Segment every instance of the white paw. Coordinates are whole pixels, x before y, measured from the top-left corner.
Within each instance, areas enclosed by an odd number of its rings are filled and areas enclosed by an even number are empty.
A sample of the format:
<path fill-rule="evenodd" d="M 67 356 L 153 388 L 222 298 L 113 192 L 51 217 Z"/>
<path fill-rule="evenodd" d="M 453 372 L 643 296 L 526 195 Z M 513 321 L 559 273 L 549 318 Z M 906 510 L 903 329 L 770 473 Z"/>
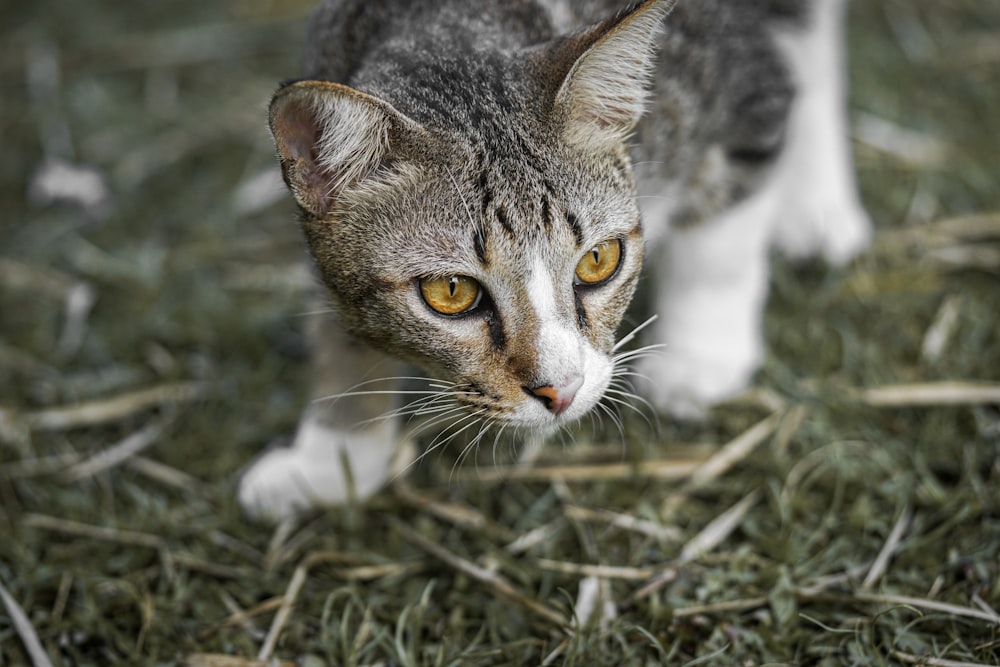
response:
<path fill-rule="evenodd" d="M 267 452 L 248 469 L 239 481 L 238 498 L 243 511 L 252 519 L 276 521 L 312 507 L 338 505 L 352 499 L 363 500 L 382 488 L 392 473 L 394 456 L 400 448 L 394 425 L 387 421 L 363 430 L 341 430 L 331 428 L 307 416 L 301 422 L 292 447 Z"/>
<path fill-rule="evenodd" d="M 832 265 L 841 266 L 846 264 L 869 247 L 872 239 L 872 227 L 868 214 L 852 195 L 839 200 L 811 202 L 798 208 L 793 204 L 788 207 L 787 218 L 780 222 L 775 239 L 775 243 L 780 252 L 792 260 L 801 260 L 819 256 Z"/>
<path fill-rule="evenodd" d="M 844 265 L 868 247 L 872 234 L 870 221 L 858 198 L 853 163 L 848 138 L 843 29 L 844 2 L 834 0 L 815 4 L 809 27 L 777 33 L 777 44 L 784 52 L 798 87 L 797 95 L 787 129 L 786 146 L 772 183 L 781 193 L 774 242 L 778 249 L 793 260 L 819 256 L 834 265 Z"/>
<path fill-rule="evenodd" d="M 753 375 L 762 362 L 762 351 L 758 345 L 744 348 L 735 354 L 733 349 L 719 348 L 717 352 L 702 350 L 687 350 L 669 347 L 664 353 L 643 359 L 636 370 L 646 378 L 644 385 L 646 397 L 661 413 L 685 420 L 701 420 L 710 406 L 740 393 L 748 386 Z"/>

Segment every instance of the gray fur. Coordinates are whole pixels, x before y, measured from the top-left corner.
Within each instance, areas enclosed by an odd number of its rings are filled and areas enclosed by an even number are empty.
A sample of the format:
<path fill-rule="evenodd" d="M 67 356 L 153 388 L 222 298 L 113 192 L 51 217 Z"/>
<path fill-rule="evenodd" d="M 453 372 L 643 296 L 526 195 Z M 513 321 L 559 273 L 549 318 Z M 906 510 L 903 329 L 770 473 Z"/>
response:
<path fill-rule="evenodd" d="M 566 115 L 558 99 L 573 67 L 600 36 L 624 16 L 645 12 L 657 23 L 670 10 L 661 30 L 650 112 L 638 127 L 633 153 L 642 164 L 643 183 L 656 190 L 666 183 L 680 185 L 674 223 L 692 223 L 718 213 L 749 194 L 778 151 L 793 90 L 771 39 L 769 23 L 799 20 L 803 3 L 708 0 L 678 3 L 652 2 L 637 11 L 609 1 L 544 6 L 530 1 L 326 0 L 312 21 L 305 61 L 305 79 L 341 83 L 387 106 L 387 146 L 353 187 L 336 186 L 331 210 L 306 211 L 304 228 L 342 326 L 368 344 L 488 395 L 504 396 L 497 386 L 528 386 L 549 381 L 539 376 L 535 318 L 521 310 L 531 258 L 541 247 L 546 266 L 567 277 L 582 250 L 611 236 L 632 237 L 625 254 L 633 259 L 642 254 L 632 170 L 620 136 L 611 134 L 608 145 L 573 147 L 564 143 Z M 454 322 L 414 317 L 413 282 L 423 276 L 468 274 L 482 281 L 492 308 L 484 318 L 482 345 L 470 350 L 464 333 L 453 338 Z M 613 288 L 573 298 L 566 288 L 560 308 L 606 354 L 636 284 L 639 262 Z M 654 62 L 636 43 L 634 54 L 618 65 L 623 76 L 640 61 Z M 722 147 L 726 164 L 709 172 L 703 163 L 713 147 Z M 568 37 L 557 37 L 556 15 L 570 21 Z M 515 399 L 517 392 L 510 389 L 501 404 Z"/>
<path fill-rule="evenodd" d="M 793 163 L 781 160 L 803 69 L 790 66 L 781 35 L 833 29 L 817 20 L 817 7 L 836 12 L 838 0 L 654 0 L 631 5 L 604 0 L 324 0 L 310 23 L 303 78 L 275 94 L 270 119 L 286 181 L 300 205 L 305 236 L 331 299 L 333 314 L 318 327 L 317 394 L 347 392 L 388 356 L 418 365 L 448 386 L 447 396 L 488 422 L 550 430 L 586 413 L 610 390 L 622 357 L 614 357 L 616 333 L 635 290 L 645 250 L 637 194 L 665 201 L 657 217 L 643 222 L 653 232 L 672 228 L 679 233 L 656 263 L 710 269 L 693 281 L 710 310 L 714 288 L 740 273 L 726 268 L 741 261 L 740 244 L 694 233 L 738 208 L 750 212 L 748 267 L 761 287 L 734 310 L 759 312 L 767 271 L 759 266 L 767 250 L 771 174 L 795 172 Z M 260 509 L 277 497 L 277 513 L 308 503 L 296 477 L 311 477 L 325 503 L 343 499 L 339 472 L 311 473 L 327 432 L 343 439 L 349 461 L 362 460 L 351 444 L 384 452 L 386 433 L 368 428 L 345 435 L 352 424 L 387 412 L 392 402 L 366 395 L 355 408 L 313 409 L 305 417 L 293 453 L 258 465 L 240 490 L 244 506 Z M 708 368 L 707 390 L 697 396 L 711 401 L 738 387 L 759 362 L 756 315 L 749 314 L 734 329 L 736 363 L 710 349 L 677 364 L 668 358 L 662 381 L 682 389 L 694 372 L 669 370 L 690 361 Z M 855 221 L 853 235 L 830 245 L 832 257 L 847 258 L 865 243 L 867 228 L 835 139 L 828 142 L 835 183 L 817 216 L 821 236 L 830 211 Z M 421 298 L 421 281 L 453 276 L 475 279 L 484 289 L 479 305 L 464 314 L 442 316 Z M 589 286 L 576 280 L 577 263 L 600 244 L 620 242 L 621 262 L 606 280 Z M 695 298 L 696 309 L 680 308 L 672 325 L 714 321 Z M 836 76 L 816 87 L 826 104 L 836 104 Z M 727 325 L 700 331 L 697 324 L 683 334 L 700 343 Z M 669 410 L 673 392 L 653 389 L 651 400 Z M 684 296 L 686 277 L 671 275 L 673 294 Z M 815 251 L 806 234 L 796 248 Z"/>

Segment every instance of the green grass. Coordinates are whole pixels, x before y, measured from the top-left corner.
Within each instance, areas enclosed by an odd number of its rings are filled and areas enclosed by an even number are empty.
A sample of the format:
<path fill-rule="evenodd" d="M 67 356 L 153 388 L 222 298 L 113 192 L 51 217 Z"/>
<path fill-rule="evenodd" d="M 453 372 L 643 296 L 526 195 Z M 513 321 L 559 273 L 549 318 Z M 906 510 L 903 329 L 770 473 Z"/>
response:
<path fill-rule="evenodd" d="M 294 268 L 303 254 L 288 197 L 253 207 L 236 193 L 255 176 L 275 168 L 264 120 L 267 99 L 278 81 L 295 75 L 307 2 L 176 2 L 164 5 L 54 1 L 0 9 L 0 117 L 5 153 L 0 172 L 0 582 L 26 614 L 26 624 L 0 605 L 0 665 L 32 664 L 21 634 L 33 629 L 54 665 L 225 665 L 195 654 L 229 654 L 244 666 L 261 654 L 304 665 L 936 665 L 1000 663 L 1000 514 L 1000 151 L 1000 83 L 997 78 L 1000 5 L 981 2 L 854 2 L 849 21 L 859 187 L 879 230 L 874 250 L 846 270 L 776 265 L 767 319 L 769 354 L 757 398 L 718 407 L 702 425 L 663 423 L 657 432 L 629 414 L 625 434 L 582 428 L 576 443 L 545 450 L 535 479 L 493 479 L 491 450 L 455 469 L 456 450 L 425 459 L 402 486 L 360 506 L 314 513 L 278 530 L 244 522 L 234 501 L 234 475 L 263 447 L 290 435 L 306 396 L 302 282 Z M 111 193 L 103 208 L 39 202 L 26 194 L 37 170 L 54 157 L 98 169 Z M 580 627 L 570 621 L 586 566 L 617 567 L 602 579 L 618 616 Z M 148 435 L 148 447 L 97 472 L 79 467 L 94 455 L 137 434 Z M 690 468 L 747 433 L 760 435 L 713 476 L 693 478 Z M 911 392 L 884 406 L 870 388 L 934 382 L 931 405 Z M 52 410 L 116 397 L 126 400 L 99 422 Z M 875 147 L 873 117 L 906 140 Z M 942 320 L 945 338 L 937 354 L 924 350 L 929 333 Z M 941 405 L 945 382 L 977 382 L 993 395 L 963 386 Z M 649 474 L 657 462 L 678 464 L 677 475 Z M 571 480 L 571 465 L 609 464 Z M 68 316 L 71 294 L 93 298 Z M 167 388 L 144 403 L 139 391 Z"/>

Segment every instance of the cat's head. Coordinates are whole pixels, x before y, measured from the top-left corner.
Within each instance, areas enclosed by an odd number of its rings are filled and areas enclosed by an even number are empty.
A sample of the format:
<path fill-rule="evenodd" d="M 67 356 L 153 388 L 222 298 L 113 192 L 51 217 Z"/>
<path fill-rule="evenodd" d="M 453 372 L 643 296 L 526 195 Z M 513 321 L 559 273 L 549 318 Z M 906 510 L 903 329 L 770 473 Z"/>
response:
<path fill-rule="evenodd" d="M 584 31 L 528 48 L 474 71 L 493 78 L 488 84 L 467 80 L 469 62 L 436 63 L 440 84 L 454 87 L 454 108 L 405 113 L 407 95 L 442 95 L 412 82 L 389 94 L 364 92 L 331 82 L 301 81 L 282 88 L 271 103 L 270 121 L 286 181 L 301 208 L 306 237 L 342 325 L 365 342 L 418 365 L 453 387 L 457 399 L 479 415 L 508 423 L 545 428 L 576 419 L 595 406 L 613 378 L 615 334 L 636 287 L 643 254 L 642 236 L 626 142 L 642 111 L 653 55 L 654 36 L 664 8 L 654 0 Z"/>

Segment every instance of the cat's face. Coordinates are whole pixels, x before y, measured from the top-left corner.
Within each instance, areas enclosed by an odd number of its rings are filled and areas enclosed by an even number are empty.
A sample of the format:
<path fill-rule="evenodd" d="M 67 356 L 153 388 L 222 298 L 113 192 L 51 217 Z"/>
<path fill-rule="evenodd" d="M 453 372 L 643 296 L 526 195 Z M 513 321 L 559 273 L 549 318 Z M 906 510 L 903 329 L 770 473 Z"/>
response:
<path fill-rule="evenodd" d="M 542 427 L 570 421 L 586 413 L 604 394 L 613 372 L 611 353 L 616 331 L 634 291 L 642 260 L 641 231 L 627 163 L 610 154 L 599 167 L 564 149 L 543 174 L 510 176 L 502 164 L 486 159 L 438 164 L 423 159 L 341 212 L 335 225 L 323 220 L 305 224 L 308 238 L 341 320 L 359 337 L 386 351 L 417 364 L 451 386 L 457 400 L 479 414 L 505 422 Z"/>
<path fill-rule="evenodd" d="M 660 5 L 651 1 L 627 15 L 621 15 L 585 33 L 526 51 L 512 70 L 532 79 L 510 91 L 501 107 L 481 107 L 475 94 L 455 101 L 468 107 L 455 114 L 423 112 L 419 123 L 381 98 L 330 82 L 300 82 L 279 91 L 271 107 L 271 124 L 287 181 L 304 212 L 303 224 L 310 248 L 333 299 L 337 316 L 347 329 L 371 345 L 422 366 L 476 415 L 506 423 L 547 428 L 578 418 L 600 401 L 612 378 L 615 334 L 635 289 L 642 261 L 641 228 L 625 141 L 641 112 L 647 68 L 636 59 L 649 60 Z"/>

